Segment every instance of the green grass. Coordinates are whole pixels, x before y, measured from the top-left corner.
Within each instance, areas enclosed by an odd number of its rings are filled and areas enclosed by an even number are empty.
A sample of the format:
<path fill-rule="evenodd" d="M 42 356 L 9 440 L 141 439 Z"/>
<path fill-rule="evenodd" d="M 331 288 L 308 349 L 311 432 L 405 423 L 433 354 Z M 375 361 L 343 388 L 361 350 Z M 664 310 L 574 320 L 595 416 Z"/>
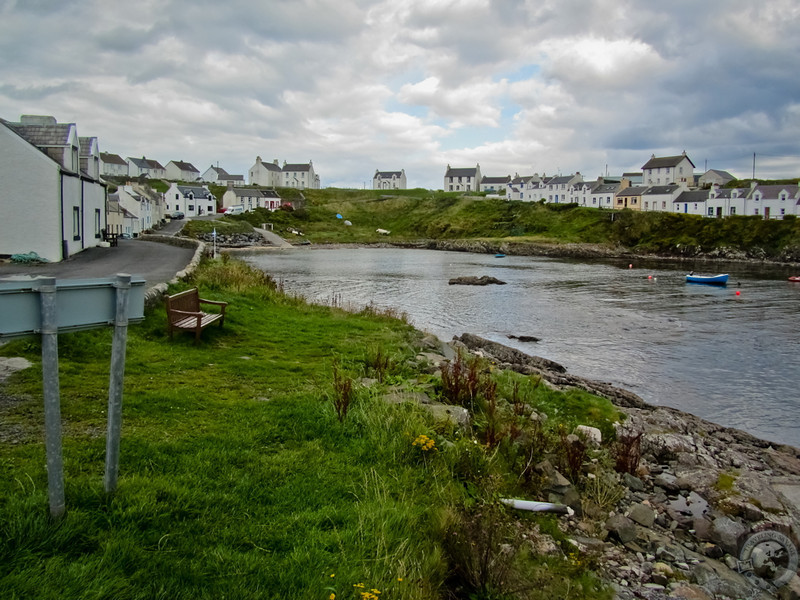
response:
<path fill-rule="evenodd" d="M 449 427 L 436 426 L 416 405 L 388 405 L 379 398 L 389 383 L 358 390 L 353 406 L 340 424 L 331 402 L 331 367 L 335 358 L 355 381 L 360 379 L 379 348 L 391 358 L 386 381 L 436 386 L 415 368 L 419 333 L 402 321 L 369 311 L 353 315 L 334 308 L 309 305 L 278 293 L 269 279 L 238 262 L 228 259 L 205 263 L 192 281 L 173 287 L 172 292 L 198 284 L 204 297 L 230 302 L 224 329 L 209 327 L 196 347 L 190 334 L 167 339 L 163 308 L 148 312 L 144 323 L 129 328 L 125 379 L 119 487 L 112 497 L 103 492 L 107 390 L 111 331 L 99 330 L 58 336 L 67 515 L 56 523 L 48 517 L 40 369 L 36 367 L 15 374 L 3 387 L 8 399 L 0 399 L 0 432 L 14 432 L 14 436 L 0 436 L 0 598 L 316 598 L 359 598 L 357 584 L 381 590 L 386 598 L 426 599 L 446 596 L 452 565 L 440 542 L 450 513 L 499 491 L 473 472 L 464 480 L 459 449 L 464 447 L 488 464 L 493 458 L 474 441 Z M 541 573 L 542 583 L 530 598 L 559 597 L 567 579 L 582 582 L 581 598 L 607 597 L 589 573 L 568 557 L 525 557 L 525 571 Z M 567 422 L 608 423 L 616 416 L 609 404 L 580 393 L 561 395 L 541 386 L 527 399 L 546 412 L 565 415 Z M 37 340 L 22 340 L 0 347 L 0 354 L 38 360 L 40 349 Z M 443 450 L 424 457 L 412 442 L 420 433 L 434 437 Z M 513 516 L 527 527 L 546 517 Z"/>

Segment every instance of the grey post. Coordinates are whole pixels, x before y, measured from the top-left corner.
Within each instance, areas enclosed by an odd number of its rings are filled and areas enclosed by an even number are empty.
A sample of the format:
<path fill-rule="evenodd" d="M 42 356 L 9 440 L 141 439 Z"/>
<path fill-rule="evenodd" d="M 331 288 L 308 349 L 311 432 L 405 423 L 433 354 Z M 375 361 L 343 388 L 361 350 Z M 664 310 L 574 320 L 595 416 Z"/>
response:
<path fill-rule="evenodd" d="M 118 274 L 114 286 L 116 290 L 116 305 L 109 384 L 108 416 L 106 454 L 106 467 L 104 481 L 104 488 L 107 493 L 112 493 L 116 491 L 119 466 L 122 411 L 122 402 L 128 319 L 129 297 L 129 291 L 131 287 L 131 276 L 127 274 Z"/>
<path fill-rule="evenodd" d="M 56 281 L 54 277 L 42 278 L 39 288 L 41 308 L 41 335 L 44 409 L 46 460 L 48 479 L 48 492 L 51 516 L 55 518 L 61 517 L 65 511 L 65 493 L 63 467 L 58 359 L 58 332 L 56 290 Z"/>

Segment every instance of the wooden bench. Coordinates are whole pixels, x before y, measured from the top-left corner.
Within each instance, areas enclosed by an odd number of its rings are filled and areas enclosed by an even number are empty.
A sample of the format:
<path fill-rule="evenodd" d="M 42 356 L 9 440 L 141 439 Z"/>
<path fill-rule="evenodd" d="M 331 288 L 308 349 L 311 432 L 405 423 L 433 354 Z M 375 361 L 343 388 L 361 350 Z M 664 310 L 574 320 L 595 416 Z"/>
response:
<path fill-rule="evenodd" d="M 199 343 L 201 333 L 204 328 L 217 321 L 223 326 L 227 303 L 201 299 L 197 288 L 193 288 L 166 298 L 166 308 L 168 320 L 168 331 L 171 340 L 175 329 L 195 332 L 195 344 Z M 220 312 L 207 313 L 200 310 L 200 304 L 207 304 L 220 307 Z"/>

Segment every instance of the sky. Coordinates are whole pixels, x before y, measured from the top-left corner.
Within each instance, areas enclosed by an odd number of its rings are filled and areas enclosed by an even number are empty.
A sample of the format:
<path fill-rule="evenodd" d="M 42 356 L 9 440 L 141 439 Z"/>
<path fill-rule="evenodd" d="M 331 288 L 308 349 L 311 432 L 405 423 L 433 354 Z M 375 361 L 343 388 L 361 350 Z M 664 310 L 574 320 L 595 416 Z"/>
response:
<path fill-rule="evenodd" d="M 700 174 L 707 169 L 727 170 L 735 176 L 764 178 L 800 178 L 800 1 L 786 0 L 305 0 L 0 0 L 0 117 L 16 122 L 22 114 L 48 114 L 63 122 L 75 122 L 80 136 L 97 136 L 102 153 L 190 162 L 202 173 L 212 164 L 244 176 L 256 160 L 312 164 L 324 187 L 370 187 L 375 171 L 405 170 L 409 187 L 442 188 L 446 167 L 479 167 L 485 176 L 581 173 L 586 180 L 640 170 L 651 156 L 672 156 L 686 152 Z"/>

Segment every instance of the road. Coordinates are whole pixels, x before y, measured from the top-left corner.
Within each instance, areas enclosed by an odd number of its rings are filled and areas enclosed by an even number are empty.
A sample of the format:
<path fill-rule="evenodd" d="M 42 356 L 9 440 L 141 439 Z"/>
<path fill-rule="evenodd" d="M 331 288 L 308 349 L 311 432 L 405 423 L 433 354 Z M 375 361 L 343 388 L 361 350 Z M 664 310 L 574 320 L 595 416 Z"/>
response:
<path fill-rule="evenodd" d="M 194 254 L 194 249 L 180 248 L 165 244 L 134 239 L 120 239 L 117 247 L 102 248 L 98 247 L 89 248 L 61 262 L 34 265 L 0 262 L 0 280 L 13 276 L 24 275 L 35 276 L 52 276 L 58 279 L 77 279 L 113 276 L 118 273 L 124 273 L 145 278 L 147 289 L 159 283 L 169 282 L 176 274 L 187 266 Z M 162 230 L 158 233 L 170 233 Z"/>

